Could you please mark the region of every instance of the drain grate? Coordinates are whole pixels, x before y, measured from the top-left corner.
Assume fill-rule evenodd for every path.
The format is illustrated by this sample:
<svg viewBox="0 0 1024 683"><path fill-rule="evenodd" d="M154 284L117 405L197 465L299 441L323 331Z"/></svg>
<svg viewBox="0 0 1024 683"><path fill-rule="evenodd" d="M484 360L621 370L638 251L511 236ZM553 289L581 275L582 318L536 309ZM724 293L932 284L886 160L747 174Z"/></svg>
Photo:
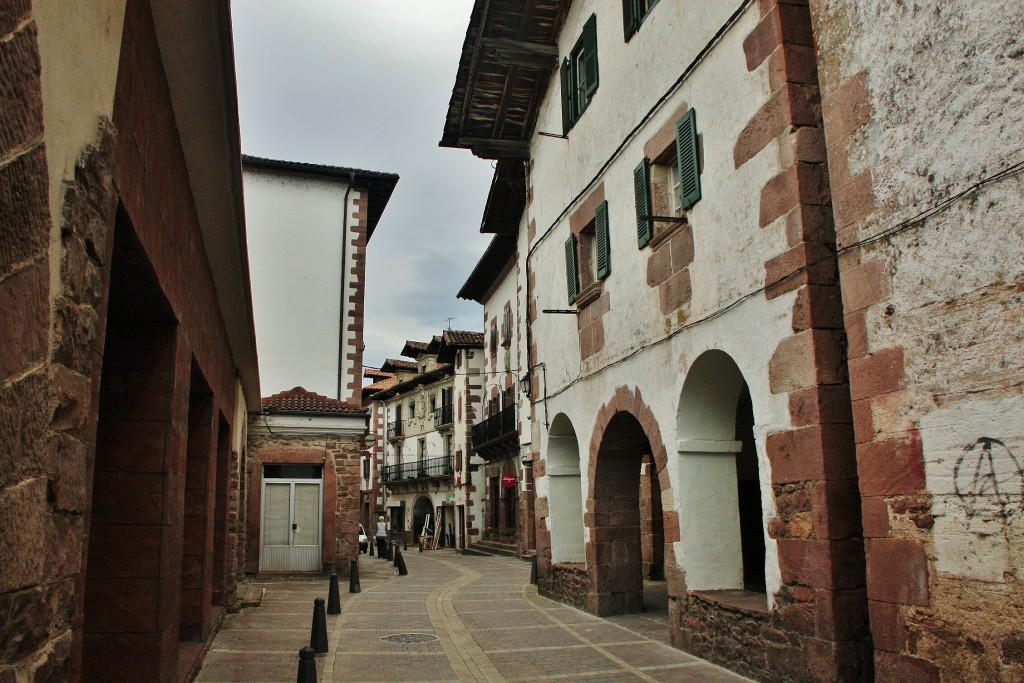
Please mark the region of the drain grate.
<svg viewBox="0 0 1024 683"><path fill-rule="evenodd" d="M405 644L416 643L425 643L437 641L437 637L431 634L415 633L407 633L403 634L394 634L380 638L386 641Z"/></svg>

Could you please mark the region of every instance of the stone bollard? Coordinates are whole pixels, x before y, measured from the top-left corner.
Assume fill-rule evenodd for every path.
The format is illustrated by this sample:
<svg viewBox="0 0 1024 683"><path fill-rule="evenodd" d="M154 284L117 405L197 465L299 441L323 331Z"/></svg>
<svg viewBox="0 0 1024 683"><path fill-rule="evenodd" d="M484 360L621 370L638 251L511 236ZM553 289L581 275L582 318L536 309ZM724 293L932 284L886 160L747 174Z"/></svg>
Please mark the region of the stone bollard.
<svg viewBox="0 0 1024 683"><path fill-rule="evenodd" d="M538 585L538 563L537 556L535 553L531 558L531 564L530 585Z"/></svg>
<svg viewBox="0 0 1024 683"><path fill-rule="evenodd" d="M299 652L299 663L297 677L297 683L317 683L317 674L315 658L315 652L312 648L307 646L302 648Z"/></svg>
<svg viewBox="0 0 1024 683"><path fill-rule="evenodd" d="M349 593L360 593L361 591L359 575L359 570L357 561L354 558L350 563L350 570Z"/></svg>
<svg viewBox="0 0 1024 683"><path fill-rule="evenodd" d="M328 643L326 623L325 602L323 598L318 597L314 601L314 608L309 647L319 654L328 652Z"/></svg>
<svg viewBox="0 0 1024 683"><path fill-rule="evenodd" d="M405 564L404 559L400 550L396 549L396 553L395 566L397 567L399 576L404 576L408 575L408 571Z"/></svg>
<svg viewBox="0 0 1024 683"><path fill-rule="evenodd" d="M341 613L340 596L340 592L337 573L332 573L330 577L329 594L327 605L327 614L336 615Z"/></svg>

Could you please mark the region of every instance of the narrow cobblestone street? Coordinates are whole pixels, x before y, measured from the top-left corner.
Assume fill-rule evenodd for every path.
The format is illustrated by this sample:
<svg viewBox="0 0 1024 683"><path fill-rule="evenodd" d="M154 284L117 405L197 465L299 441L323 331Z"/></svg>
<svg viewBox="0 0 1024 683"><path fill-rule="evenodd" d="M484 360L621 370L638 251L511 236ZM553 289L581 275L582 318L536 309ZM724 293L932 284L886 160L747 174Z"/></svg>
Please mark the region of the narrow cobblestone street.
<svg viewBox="0 0 1024 683"><path fill-rule="evenodd" d="M739 681L747 680L648 637L655 622L640 615L605 620L541 597L529 583L529 564L514 559L461 556L444 550L419 554L411 550L404 553L410 575L397 577L390 563L363 554L360 565L361 594L349 594L347 582L342 581L342 613L327 618L329 653L316 657L319 681L535 681L550 680L694 682ZM298 664L298 650L309 642L314 598L327 597L328 581L289 577L273 580L262 577L253 585L266 591L261 606L227 616L196 680L206 683L225 681L295 681ZM384 638L404 634L421 634L423 642L394 642Z"/></svg>

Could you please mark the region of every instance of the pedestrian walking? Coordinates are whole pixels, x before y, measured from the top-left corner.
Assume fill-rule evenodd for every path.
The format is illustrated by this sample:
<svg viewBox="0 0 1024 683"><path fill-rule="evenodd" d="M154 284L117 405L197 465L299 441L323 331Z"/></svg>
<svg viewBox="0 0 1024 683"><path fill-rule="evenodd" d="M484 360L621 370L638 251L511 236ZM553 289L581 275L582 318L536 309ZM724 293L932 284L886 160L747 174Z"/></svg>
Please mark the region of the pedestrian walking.
<svg viewBox="0 0 1024 683"><path fill-rule="evenodd" d="M388 533L387 524L383 515L380 515L376 524L375 537L378 555L378 557L384 557L386 552L387 534Z"/></svg>

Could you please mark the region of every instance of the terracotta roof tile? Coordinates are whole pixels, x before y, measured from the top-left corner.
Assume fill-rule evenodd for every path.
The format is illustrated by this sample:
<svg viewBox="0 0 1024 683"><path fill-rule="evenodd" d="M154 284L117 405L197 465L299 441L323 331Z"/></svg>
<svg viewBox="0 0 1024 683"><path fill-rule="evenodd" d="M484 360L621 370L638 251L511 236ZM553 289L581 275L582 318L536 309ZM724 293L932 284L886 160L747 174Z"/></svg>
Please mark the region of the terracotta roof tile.
<svg viewBox="0 0 1024 683"><path fill-rule="evenodd" d="M484 334L480 332L453 330L445 330L442 335L444 344L460 346L476 346L483 347L484 343Z"/></svg>
<svg viewBox="0 0 1024 683"><path fill-rule="evenodd" d="M414 362L388 358L382 366L381 370L388 372L398 371L407 372L418 372L418 365Z"/></svg>
<svg viewBox="0 0 1024 683"><path fill-rule="evenodd" d="M262 399L262 405L265 413L306 413L329 414L364 414L366 409L350 403L334 399L312 392L308 391L300 386Z"/></svg>
<svg viewBox="0 0 1024 683"><path fill-rule="evenodd" d="M364 368L364 377L371 378L382 379L394 376L394 373L389 372L374 368Z"/></svg>

